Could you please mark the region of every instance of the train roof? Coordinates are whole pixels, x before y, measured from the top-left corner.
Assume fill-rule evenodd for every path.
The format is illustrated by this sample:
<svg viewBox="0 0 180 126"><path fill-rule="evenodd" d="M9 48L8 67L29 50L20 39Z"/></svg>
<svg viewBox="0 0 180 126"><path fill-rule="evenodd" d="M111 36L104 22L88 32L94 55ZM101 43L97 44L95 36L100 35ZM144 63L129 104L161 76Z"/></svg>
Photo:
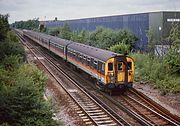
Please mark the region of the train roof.
<svg viewBox="0 0 180 126"><path fill-rule="evenodd" d="M50 42L53 42L59 44L63 46L65 46L73 42L71 42L71 41L59 38L60 37L52 37L51 35L52 39L51 37Z"/></svg>
<svg viewBox="0 0 180 126"><path fill-rule="evenodd" d="M50 42L56 43L61 45L64 46L68 45L68 48L70 48L76 51L86 55L102 61L105 62L110 58L120 55L120 54L115 53L107 50L105 50L98 48L87 45L80 43L74 42L69 40L61 39L61 38L49 35L43 33L30 31L28 29L28 31L32 33L37 34L42 37L46 39L50 40Z"/></svg>
<svg viewBox="0 0 180 126"><path fill-rule="evenodd" d="M34 35L37 35L43 37L43 39L46 39L48 41L59 44L63 46L65 46L70 43L73 43L68 40L63 39L58 37L45 34L40 32L36 32L28 30L23 30L26 32L28 32Z"/></svg>
<svg viewBox="0 0 180 126"><path fill-rule="evenodd" d="M105 50L98 48L83 44L74 42L72 43L67 47L77 51L89 56L95 58L104 62L105 62L110 58L117 56L119 54L106 50Z"/></svg>

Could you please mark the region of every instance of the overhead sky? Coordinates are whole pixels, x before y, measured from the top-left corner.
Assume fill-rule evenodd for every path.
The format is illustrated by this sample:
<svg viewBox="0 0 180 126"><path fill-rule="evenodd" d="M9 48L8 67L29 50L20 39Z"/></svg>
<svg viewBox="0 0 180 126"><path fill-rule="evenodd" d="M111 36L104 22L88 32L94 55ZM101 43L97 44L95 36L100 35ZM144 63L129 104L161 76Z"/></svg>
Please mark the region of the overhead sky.
<svg viewBox="0 0 180 126"><path fill-rule="evenodd" d="M56 17L60 20L77 19L91 17L107 16L114 15L119 15L133 13L138 13L160 11L180 11L180 0L0 0L0 14L6 14L8 13L10 15L9 22L12 23L16 21L25 20L36 18L38 18L41 20L52 20Z"/></svg>

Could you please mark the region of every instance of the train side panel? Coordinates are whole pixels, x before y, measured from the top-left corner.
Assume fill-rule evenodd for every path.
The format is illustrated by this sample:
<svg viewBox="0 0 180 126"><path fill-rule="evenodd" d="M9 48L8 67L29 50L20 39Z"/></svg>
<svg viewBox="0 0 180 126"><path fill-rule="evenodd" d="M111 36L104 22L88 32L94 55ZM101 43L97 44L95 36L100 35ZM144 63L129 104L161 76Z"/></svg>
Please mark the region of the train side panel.
<svg viewBox="0 0 180 126"><path fill-rule="evenodd" d="M67 48L67 61L71 63L77 67L78 68L79 68L84 71L90 75L103 83L105 83L104 75L102 72L101 74L99 70L98 72L98 65L99 64L95 63L99 61L95 61L91 56L91 58L89 57L88 59L88 56L76 51L69 48Z"/></svg>

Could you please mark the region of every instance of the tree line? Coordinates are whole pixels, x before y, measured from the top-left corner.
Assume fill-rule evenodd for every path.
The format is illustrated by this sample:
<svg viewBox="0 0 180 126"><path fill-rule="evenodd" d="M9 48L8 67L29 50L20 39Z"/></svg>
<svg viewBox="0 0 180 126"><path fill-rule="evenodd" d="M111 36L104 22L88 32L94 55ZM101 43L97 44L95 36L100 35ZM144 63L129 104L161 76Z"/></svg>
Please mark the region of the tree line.
<svg viewBox="0 0 180 126"><path fill-rule="evenodd" d="M130 52L130 50L134 49L135 43L138 39L134 34L129 31L124 29L114 30L109 28L105 28L100 26L95 29L97 30L91 31L87 31L83 30L79 31L72 31L70 27L66 22L63 27L53 28L46 28L45 25L39 23L38 19L34 19L33 20L14 22L11 26L15 28L32 30L42 32L65 39L90 45L96 47L113 51L119 53L126 53Z"/></svg>
<svg viewBox="0 0 180 126"><path fill-rule="evenodd" d="M58 36L58 37L73 41L78 42L92 46L104 49L113 51L119 53L126 53L135 48L135 44L138 39L134 34L127 30L123 29L115 30L108 28L102 27L100 26L95 29L97 30L91 31L87 31L83 30L79 31L72 31L70 27L66 22L63 27L57 28L50 28L46 30L46 33L54 36Z"/></svg>
<svg viewBox="0 0 180 126"><path fill-rule="evenodd" d="M35 19L24 21L16 21L10 25L14 28L21 29L35 30L38 30L39 26L40 23L38 18L35 18Z"/></svg>

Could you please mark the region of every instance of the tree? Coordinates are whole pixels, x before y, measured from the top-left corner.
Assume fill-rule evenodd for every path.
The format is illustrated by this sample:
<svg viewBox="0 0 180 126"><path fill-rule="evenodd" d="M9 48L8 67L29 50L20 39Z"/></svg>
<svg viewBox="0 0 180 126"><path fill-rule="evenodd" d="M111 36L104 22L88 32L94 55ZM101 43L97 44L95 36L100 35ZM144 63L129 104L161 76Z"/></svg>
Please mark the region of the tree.
<svg viewBox="0 0 180 126"><path fill-rule="evenodd" d="M0 85L0 119L1 117L0 123L7 123L10 125L25 125L29 126L34 125L43 125L45 126L56 125L55 121L52 120L52 113L50 105L46 102L44 101L43 96L44 89L46 77L36 68L29 65L23 65L17 69L16 69L14 74L8 74L11 79L10 83L12 84L10 85L6 83Z"/></svg>
<svg viewBox="0 0 180 126"><path fill-rule="evenodd" d="M9 29L8 19L9 15L1 15L0 13L0 41L6 38L7 32L8 32L10 28Z"/></svg>
<svg viewBox="0 0 180 126"><path fill-rule="evenodd" d="M123 43L129 45L130 45L130 47L129 49L135 48L134 47L135 42L139 39L137 37L130 32L126 30L121 30L123 29L118 30L108 29L110 28L96 27L98 28L94 31L90 33L89 43L93 46L105 49L107 49L114 45L118 45L119 43Z"/></svg>
<svg viewBox="0 0 180 126"><path fill-rule="evenodd" d="M40 32L46 32L46 28L44 24L40 24L39 29Z"/></svg>
<svg viewBox="0 0 180 126"><path fill-rule="evenodd" d="M153 29L150 29L147 31L147 35L146 33L148 40L148 52L153 55L154 53L154 51L156 43L155 37L153 31Z"/></svg>
<svg viewBox="0 0 180 126"><path fill-rule="evenodd" d="M0 27L3 29L0 29L0 37L2 37L0 41L0 125L13 126L17 126L24 125L29 126L36 125L51 126L55 126L56 124L52 117L53 116L50 104L43 99L46 78L41 71L40 71L35 67L30 66L32 65L25 65L23 62L24 50L22 46L17 38L13 32L9 31L9 25L7 21L7 16L0 16Z"/></svg>
<svg viewBox="0 0 180 126"><path fill-rule="evenodd" d="M170 48L166 56L165 55L165 60L168 65L168 67L172 73L176 73L180 74L180 28L179 30L178 24L172 24L172 28L171 28L169 36L168 35L167 40L170 46Z"/></svg>
<svg viewBox="0 0 180 126"><path fill-rule="evenodd" d="M59 36L60 32L61 32L61 28L53 28L48 30L48 34L52 35L53 36Z"/></svg>
<svg viewBox="0 0 180 126"><path fill-rule="evenodd" d="M37 30L39 26L40 22L39 24L39 19L38 18L36 19L25 21L21 21L13 23L12 25L14 28L23 29L33 30Z"/></svg>
<svg viewBox="0 0 180 126"><path fill-rule="evenodd" d="M81 32L77 31L72 32L71 40L77 42L84 43L88 43L86 42L88 39L88 32L84 30L80 31Z"/></svg>
<svg viewBox="0 0 180 126"><path fill-rule="evenodd" d="M171 48L171 46L176 46L179 41L180 43L180 30L178 26L179 25L174 23L173 22L172 27L170 31L169 35L166 40L168 41L168 46L169 44Z"/></svg>
<svg viewBox="0 0 180 126"><path fill-rule="evenodd" d="M69 40L71 39L71 37L72 33L71 35L72 32L69 25L68 26L67 22L65 22L64 26L63 26L59 35L61 38Z"/></svg>
<svg viewBox="0 0 180 126"><path fill-rule="evenodd" d="M7 34L8 34L9 38L6 36L6 40L1 41L0 44L0 55L1 53L0 58L0 62L4 60L4 58L12 55L19 55L23 57L24 59L25 55L25 52L22 45L21 45L17 39L16 37L15 39L15 35L12 35L13 33L9 31Z"/></svg>
<svg viewBox="0 0 180 126"><path fill-rule="evenodd" d="M109 50L117 53L123 54L127 54L129 51L130 45L124 44L125 43L120 43L115 45L114 45L109 48Z"/></svg>

